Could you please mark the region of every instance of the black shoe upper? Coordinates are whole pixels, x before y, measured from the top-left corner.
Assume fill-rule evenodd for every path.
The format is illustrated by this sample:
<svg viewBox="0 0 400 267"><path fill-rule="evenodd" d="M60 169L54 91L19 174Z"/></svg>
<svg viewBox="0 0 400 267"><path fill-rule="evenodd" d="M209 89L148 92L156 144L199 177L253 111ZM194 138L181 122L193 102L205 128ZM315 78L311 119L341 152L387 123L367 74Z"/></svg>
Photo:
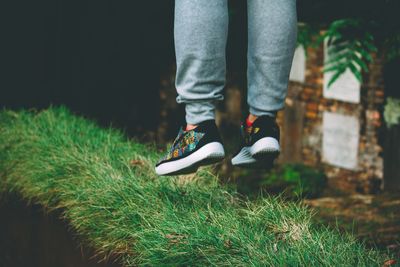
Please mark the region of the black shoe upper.
<svg viewBox="0 0 400 267"><path fill-rule="evenodd" d="M251 146L259 140L265 137L272 137L280 141L280 130L279 126L276 122L276 118L275 117L264 115L266 116L261 116L256 119L250 127L246 127L246 121L243 121L242 126L241 124L242 142L241 147L246 146Z"/></svg>
<svg viewBox="0 0 400 267"><path fill-rule="evenodd" d="M181 126L179 132L167 154L155 165L158 166L164 163L177 160L185 157L195 152L205 145L212 142L218 142L222 144L222 141L217 127L214 120L207 120L200 123L194 130L184 131L185 126Z"/></svg>

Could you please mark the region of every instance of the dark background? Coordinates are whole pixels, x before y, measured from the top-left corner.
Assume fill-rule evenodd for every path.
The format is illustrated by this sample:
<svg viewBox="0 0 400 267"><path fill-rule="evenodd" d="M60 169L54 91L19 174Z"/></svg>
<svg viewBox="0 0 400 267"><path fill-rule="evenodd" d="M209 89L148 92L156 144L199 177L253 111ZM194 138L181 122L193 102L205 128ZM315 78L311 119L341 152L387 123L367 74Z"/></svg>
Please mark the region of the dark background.
<svg viewBox="0 0 400 267"><path fill-rule="evenodd" d="M17 109L22 108L44 108L50 105L65 105L75 112L97 120L104 125L111 124L125 129L131 134L135 134L138 129L155 130L159 122L159 95L161 75L173 72L174 60L173 25L174 0L107 1L103 0L90 1L86 0L23 0L21 1L5 1L1 4L3 22L1 34L4 48L1 58L3 69L0 81L0 107ZM348 1L298 0L298 21L327 23L336 18L351 16L383 16L381 10L374 8L375 1ZM246 1L230 0L230 28L227 53L228 61L228 74L237 78L239 84L245 85L245 61L247 36L246 27ZM385 13L387 20L393 20L398 17Z"/></svg>
<svg viewBox="0 0 400 267"><path fill-rule="evenodd" d="M149 128L153 126L157 119L159 76L173 61L173 36L171 35L173 22L173 1L92 1L70 0L66 1L42 0L34 1L9 2L11 14L6 20L8 26L6 30L7 42L5 64L7 68L1 87L0 105L12 108L30 107L43 108L51 104L63 104L75 111L97 119L102 122L112 122L121 125L128 125L140 123Z"/></svg>

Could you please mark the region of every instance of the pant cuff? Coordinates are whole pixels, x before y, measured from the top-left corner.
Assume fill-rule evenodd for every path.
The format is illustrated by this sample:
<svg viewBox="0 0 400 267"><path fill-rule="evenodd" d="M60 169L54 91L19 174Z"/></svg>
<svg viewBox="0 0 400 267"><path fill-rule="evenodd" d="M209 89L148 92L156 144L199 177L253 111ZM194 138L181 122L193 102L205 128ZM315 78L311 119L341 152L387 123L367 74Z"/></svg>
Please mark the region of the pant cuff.
<svg viewBox="0 0 400 267"><path fill-rule="evenodd" d="M277 113L280 110L272 110L270 111L260 110L253 107L250 107L249 110L250 113L254 115L260 117L258 116L263 116L265 115L273 117L276 117Z"/></svg>
<svg viewBox="0 0 400 267"><path fill-rule="evenodd" d="M207 102L198 102L186 103L185 109L186 111L186 120L187 124L198 124L206 120L215 119L215 103L214 101L210 102L209 101Z"/></svg>

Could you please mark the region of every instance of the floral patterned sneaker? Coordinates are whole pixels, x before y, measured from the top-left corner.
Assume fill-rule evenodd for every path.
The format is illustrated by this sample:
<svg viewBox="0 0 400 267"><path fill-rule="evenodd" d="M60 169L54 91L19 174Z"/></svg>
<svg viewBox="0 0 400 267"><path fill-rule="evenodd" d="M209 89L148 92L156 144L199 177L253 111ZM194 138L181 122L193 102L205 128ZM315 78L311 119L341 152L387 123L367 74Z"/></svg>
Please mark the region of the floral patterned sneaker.
<svg viewBox="0 0 400 267"><path fill-rule="evenodd" d="M244 167L261 167L268 168L272 167L273 162L278 156L280 152L280 147L279 143L280 135L280 129L274 117L268 116L261 116L254 121L252 125L248 127L244 121L241 126L242 139L242 143L239 150L231 160L232 165Z"/></svg>
<svg viewBox="0 0 400 267"><path fill-rule="evenodd" d="M182 126L178 134L169 151L156 165L155 170L158 175L173 175L186 174L196 172L199 167L217 162L224 158L225 154L221 139L216 125L214 120L208 120L200 123L194 130L184 131Z"/></svg>

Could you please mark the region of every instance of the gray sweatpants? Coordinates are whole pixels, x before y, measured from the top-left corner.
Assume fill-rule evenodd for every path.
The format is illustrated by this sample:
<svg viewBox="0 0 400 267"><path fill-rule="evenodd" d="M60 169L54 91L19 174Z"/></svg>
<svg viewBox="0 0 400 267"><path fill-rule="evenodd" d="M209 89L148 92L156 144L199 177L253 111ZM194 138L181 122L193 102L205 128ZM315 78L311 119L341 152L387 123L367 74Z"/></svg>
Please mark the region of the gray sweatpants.
<svg viewBox="0 0 400 267"><path fill-rule="evenodd" d="M226 67L226 58L225 53L228 29L228 13L227 0L175 0L175 20L174 31L177 71L176 76L177 102L186 104L186 121L190 124L197 124L205 120L214 118L216 101L223 99L222 91L225 85ZM257 116L266 115L275 115L277 111L283 108L288 86L289 75L296 45L297 33L297 23L296 0L247 0L248 10L248 52L247 56L248 66L247 72L248 86L248 93L247 100L251 113Z"/></svg>

